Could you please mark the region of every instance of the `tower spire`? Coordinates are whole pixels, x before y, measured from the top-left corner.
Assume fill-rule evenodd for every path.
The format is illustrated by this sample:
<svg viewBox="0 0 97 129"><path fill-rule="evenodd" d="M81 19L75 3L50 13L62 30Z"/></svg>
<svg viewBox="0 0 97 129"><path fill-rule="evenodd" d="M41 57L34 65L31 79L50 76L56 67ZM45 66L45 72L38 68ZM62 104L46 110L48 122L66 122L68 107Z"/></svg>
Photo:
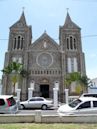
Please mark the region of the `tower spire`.
<svg viewBox="0 0 97 129"><path fill-rule="evenodd" d="M68 14L68 12L69 8L66 8Z"/></svg>
<svg viewBox="0 0 97 129"><path fill-rule="evenodd" d="M26 21L24 11L25 7L22 7L22 11L23 9L22 14L19 21L20 21L25 24L26 24Z"/></svg>
<svg viewBox="0 0 97 129"><path fill-rule="evenodd" d="M67 16L66 17L65 24L71 23L72 21L68 12L69 7L68 9L67 7Z"/></svg>
<svg viewBox="0 0 97 129"><path fill-rule="evenodd" d="M25 11L25 7L23 6L22 8L22 12L24 12Z"/></svg>
<svg viewBox="0 0 97 129"><path fill-rule="evenodd" d="M22 10L24 13L25 8L23 5Z"/></svg>
<svg viewBox="0 0 97 129"><path fill-rule="evenodd" d="M64 25L64 27L69 28L71 28L71 26L74 28L81 28L75 24L72 20L70 16L68 11L69 9L68 7L67 9L67 13Z"/></svg>

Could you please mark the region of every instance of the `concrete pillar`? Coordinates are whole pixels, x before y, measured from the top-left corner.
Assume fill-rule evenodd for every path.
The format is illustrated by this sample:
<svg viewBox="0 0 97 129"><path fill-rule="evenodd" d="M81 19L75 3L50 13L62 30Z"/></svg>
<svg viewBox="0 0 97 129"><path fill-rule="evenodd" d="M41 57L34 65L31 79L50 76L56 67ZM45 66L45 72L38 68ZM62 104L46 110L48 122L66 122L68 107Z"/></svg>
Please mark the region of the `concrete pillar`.
<svg viewBox="0 0 97 129"><path fill-rule="evenodd" d="M68 104L68 89L65 89L65 103Z"/></svg>
<svg viewBox="0 0 97 129"><path fill-rule="evenodd" d="M30 84L30 88L28 88L28 99L32 98L34 89L34 81L32 80Z"/></svg>
<svg viewBox="0 0 97 129"><path fill-rule="evenodd" d="M33 89L32 88L28 88L28 99L32 98L33 94Z"/></svg>
<svg viewBox="0 0 97 129"><path fill-rule="evenodd" d="M41 123L41 110L36 110L35 113L35 122L37 123Z"/></svg>
<svg viewBox="0 0 97 129"><path fill-rule="evenodd" d="M21 89L16 89L17 95L17 100L21 101L20 100L20 95Z"/></svg>
<svg viewBox="0 0 97 129"><path fill-rule="evenodd" d="M54 107L57 108L58 106L58 88L53 88L53 95Z"/></svg>
<svg viewBox="0 0 97 129"><path fill-rule="evenodd" d="M30 88L32 88L34 90L35 81L34 83L33 79L30 84Z"/></svg>

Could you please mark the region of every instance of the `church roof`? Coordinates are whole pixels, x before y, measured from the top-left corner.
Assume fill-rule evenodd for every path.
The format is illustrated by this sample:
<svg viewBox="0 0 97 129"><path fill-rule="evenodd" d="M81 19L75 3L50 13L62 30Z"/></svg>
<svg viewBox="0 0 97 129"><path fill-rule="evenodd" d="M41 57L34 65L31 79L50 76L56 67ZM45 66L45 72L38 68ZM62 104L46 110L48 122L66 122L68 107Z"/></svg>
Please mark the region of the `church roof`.
<svg viewBox="0 0 97 129"><path fill-rule="evenodd" d="M33 46L36 44L41 42L42 41L48 40L49 41L55 46L56 46L58 50L59 48L59 47L58 43L51 38L47 33L45 30L44 32L37 40L32 43Z"/></svg>
<svg viewBox="0 0 97 129"><path fill-rule="evenodd" d="M72 21L70 16L68 12L67 13L67 14L65 22L63 26L65 27L63 28L74 28L79 29L81 28Z"/></svg>
<svg viewBox="0 0 97 129"><path fill-rule="evenodd" d="M23 11L20 18L16 23L11 26L11 28L15 27L19 27L17 26L21 27L24 26L22 27L27 26L26 21L26 20L25 16L24 11Z"/></svg>

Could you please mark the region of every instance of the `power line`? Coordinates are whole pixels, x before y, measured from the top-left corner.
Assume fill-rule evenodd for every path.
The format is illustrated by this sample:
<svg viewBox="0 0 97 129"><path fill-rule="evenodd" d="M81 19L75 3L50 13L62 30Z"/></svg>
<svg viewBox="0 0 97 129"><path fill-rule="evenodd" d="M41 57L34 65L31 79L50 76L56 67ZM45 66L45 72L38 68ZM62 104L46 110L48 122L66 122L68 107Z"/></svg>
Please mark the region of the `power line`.
<svg viewBox="0 0 97 129"><path fill-rule="evenodd" d="M97 35L86 35L82 36L82 38L93 37L97 37Z"/></svg>
<svg viewBox="0 0 97 129"><path fill-rule="evenodd" d="M86 35L80 37L82 38L86 38L97 37L96 33L95 35ZM0 39L1 40L10 40L8 39ZM56 38L57 39L52 38L55 40L60 40ZM35 41L37 39L32 39Z"/></svg>

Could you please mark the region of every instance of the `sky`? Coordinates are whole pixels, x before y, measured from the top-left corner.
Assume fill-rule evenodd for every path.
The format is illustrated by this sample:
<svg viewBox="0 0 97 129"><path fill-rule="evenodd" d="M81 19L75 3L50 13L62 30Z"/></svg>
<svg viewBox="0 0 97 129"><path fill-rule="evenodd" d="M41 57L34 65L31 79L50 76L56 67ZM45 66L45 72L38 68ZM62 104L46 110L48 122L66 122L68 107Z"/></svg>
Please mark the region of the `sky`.
<svg viewBox="0 0 97 129"><path fill-rule="evenodd" d="M8 47L9 31L10 26L11 26L17 21L18 21L21 15L23 10L24 10L25 15L27 23L27 24L32 26L32 35L33 37L32 42L34 41L41 36L44 32L46 29L47 34L52 37L55 41L59 43L59 26L61 26L64 24L67 12L67 8L69 8L69 10L68 11L73 22L74 22L81 28L82 46L83 51L85 54L86 73L89 79L97 78L97 0L0 0L0 57L1 55L0 62L0 69L1 71L2 70L4 66L5 52L7 52ZM0 80L2 77L2 72L0 71Z"/></svg>

